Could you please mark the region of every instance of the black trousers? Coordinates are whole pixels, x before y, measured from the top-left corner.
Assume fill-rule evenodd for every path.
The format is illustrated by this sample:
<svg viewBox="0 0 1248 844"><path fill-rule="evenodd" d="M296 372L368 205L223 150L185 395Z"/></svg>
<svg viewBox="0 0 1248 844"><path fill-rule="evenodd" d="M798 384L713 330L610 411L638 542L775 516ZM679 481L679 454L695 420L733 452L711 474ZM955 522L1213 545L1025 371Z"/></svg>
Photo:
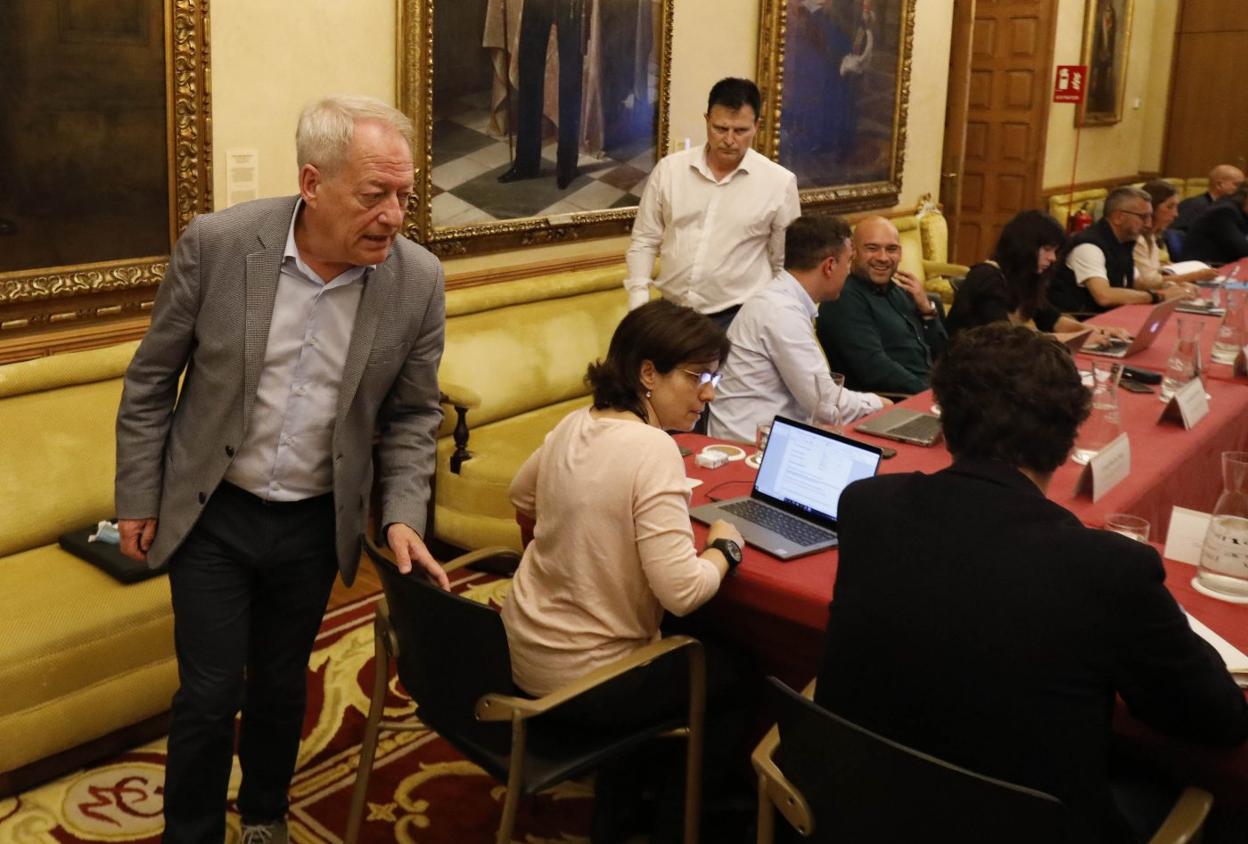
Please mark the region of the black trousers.
<svg viewBox="0 0 1248 844"><path fill-rule="evenodd" d="M287 791L296 760L306 702L306 667L337 570L332 494L293 503L269 503L225 482L213 494L196 525L171 561L170 574L180 686L174 697L165 776L165 841L171 844L221 844L225 836L226 795L234 747L234 717L242 711L238 748L243 777L237 803L245 823L264 823L282 819L288 806Z"/></svg>
<svg viewBox="0 0 1248 844"><path fill-rule="evenodd" d="M574 173L578 157L583 73L582 34L586 0L524 0L519 43L518 78L518 114L515 167L531 175L538 175L540 165L546 58L550 27L555 26L559 63L559 107L557 161L560 173Z"/></svg>

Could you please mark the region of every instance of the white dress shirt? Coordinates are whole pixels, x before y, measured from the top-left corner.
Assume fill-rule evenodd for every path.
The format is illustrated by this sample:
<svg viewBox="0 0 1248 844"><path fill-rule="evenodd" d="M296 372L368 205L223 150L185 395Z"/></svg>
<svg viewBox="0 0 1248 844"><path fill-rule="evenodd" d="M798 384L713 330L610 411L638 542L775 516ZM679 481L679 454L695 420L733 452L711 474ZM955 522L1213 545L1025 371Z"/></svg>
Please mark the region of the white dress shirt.
<svg viewBox="0 0 1248 844"><path fill-rule="evenodd" d="M669 154L660 160L648 178L633 227L631 244L626 254L628 276L625 281L631 310L647 302L656 254L660 259L660 273L653 283L670 300L709 315L740 304L783 268L784 230L801 213L795 174L750 148L736 169L718 182L706 161L706 146Z"/></svg>
<svg viewBox="0 0 1248 844"><path fill-rule="evenodd" d="M752 442L759 422L769 422L776 414L814 424L841 424L851 422L884 406L878 395L837 388L831 378L828 362L816 338L812 322L817 312L817 304L791 274L783 271L749 299L737 314L727 333L732 345L727 360L721 368L723 379L710 406L709 433L712 437Z"/></svg>
<svg viewBox="0 0 1248 844"><path fill-rule="evenodd" d="M299 199L292 217L282 262L262 368L244 439L223 479L267 501L297 501L332 491L331 444L343 369L367 272L374 267L355 266L326 283L300 258L293 229L303 203Z"/></svg>

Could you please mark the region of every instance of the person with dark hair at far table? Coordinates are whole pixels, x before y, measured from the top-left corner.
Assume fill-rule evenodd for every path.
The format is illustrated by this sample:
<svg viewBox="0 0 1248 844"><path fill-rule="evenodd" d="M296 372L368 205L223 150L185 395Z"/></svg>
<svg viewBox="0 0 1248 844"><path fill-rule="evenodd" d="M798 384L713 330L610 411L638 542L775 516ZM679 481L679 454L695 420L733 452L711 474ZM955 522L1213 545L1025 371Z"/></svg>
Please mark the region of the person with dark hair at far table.
<svg viewBox="0 0 1248 844"><path fill-rule="evenodd" d="M971 328L995 322L1005 322L1027 326L1065 339L1080 332L1093 330L1088 342L1102 341L1108 336L1127 337L1125 329L1114 327L1098 328L1061 313L1049 303L1046 295L1049 283L1067 246L1066 234L1056 220L1039 210L1027 210L1019 213L1004 226L990 259L972 267L957 290L945 324L951 337Z"/></svg>
<svg viewBox="0 0 1248 844"><path fill-rule="evenodd" d="M1165 584L1161 558L1152 547L1116 533L1084 527L1075 515L1045 497L1054 473L1066 460L1091 401L1073 360L1061 343L1026 327L995 323L960 333L933 369L932 384L953 466L933 474L885 474L848 485L840 500L840 554L815 702L870 731L979 774L1036 789L1061 799L1091 841L1144 842L1168 811L1178 790L1130 771L1130 786L1109 754L1110 718L1118 695L1135 717L1160 731L1210 746L1234 746L1248 739L1248 705L1217 652L1195 634Z"/></svg>

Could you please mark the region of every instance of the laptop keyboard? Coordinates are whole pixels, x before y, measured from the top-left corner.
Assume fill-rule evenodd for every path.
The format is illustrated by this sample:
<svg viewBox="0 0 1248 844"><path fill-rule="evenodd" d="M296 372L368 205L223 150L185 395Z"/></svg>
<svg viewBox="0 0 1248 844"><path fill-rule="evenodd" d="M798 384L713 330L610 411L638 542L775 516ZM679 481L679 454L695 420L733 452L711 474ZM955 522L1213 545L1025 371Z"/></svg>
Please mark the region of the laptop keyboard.
<svg viewBox="0 0 1248 844"><path fill-rule="evenodd" d="M939 417L924 415L915 417L900 425L889 429L890 433L899 436L904 436L926 441L933 441L941 430Z"/></svg>
<svg viewBox="0 0 1248 844"><path fill-rule="evenodd" d="M751 499L721 505L721 509L737 517L767 529L803 546L808 546L827 541L835 537L833 532L817 527L777 509Z"/></svg>

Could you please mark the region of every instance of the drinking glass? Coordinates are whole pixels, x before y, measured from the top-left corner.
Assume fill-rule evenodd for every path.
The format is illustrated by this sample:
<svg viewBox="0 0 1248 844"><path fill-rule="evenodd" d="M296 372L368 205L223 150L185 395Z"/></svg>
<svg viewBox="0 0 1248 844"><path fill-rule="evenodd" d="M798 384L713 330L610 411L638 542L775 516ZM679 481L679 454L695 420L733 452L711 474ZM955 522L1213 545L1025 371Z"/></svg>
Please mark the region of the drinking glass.
<svg viewBox="0 0 1248 844"><path fill-rule="evenodd" d="M1201 370L1200 337L1204 327L1199 317L1181 317L1176 317L1178 326L1178 340L1167 362L1160 392L1160 400L1168 402L1175 392L1200 374Z"/></svg>
<svg viewBox="0 0 1248 844"><path fill-rule="evenodd" d="M1145 519L1134 515L1119 513L1106 514L1104 524L1106 529L1140 542L1147 542L1150 534L1150 523Z"/></svg>
<svg viewBox="0 0 1248 844"><path fill-rule="evenodd" d="M1099 451L1115 439L1121 432L1120 414L1116 390L1123 366L1115 360L1092 360L1093 384L1090 415L1078 430L1072 459L1079 464L1085 464Z"/></svg>
<svg viewBox="0 0 1248 844"><path fill-rule="evenodd" d="M1248 341L1248 286L1228 284L1225 290L1225 311L1215 336L1210 356L1212 361L1224 364L1233 364L1241 349Z"/></svg>

